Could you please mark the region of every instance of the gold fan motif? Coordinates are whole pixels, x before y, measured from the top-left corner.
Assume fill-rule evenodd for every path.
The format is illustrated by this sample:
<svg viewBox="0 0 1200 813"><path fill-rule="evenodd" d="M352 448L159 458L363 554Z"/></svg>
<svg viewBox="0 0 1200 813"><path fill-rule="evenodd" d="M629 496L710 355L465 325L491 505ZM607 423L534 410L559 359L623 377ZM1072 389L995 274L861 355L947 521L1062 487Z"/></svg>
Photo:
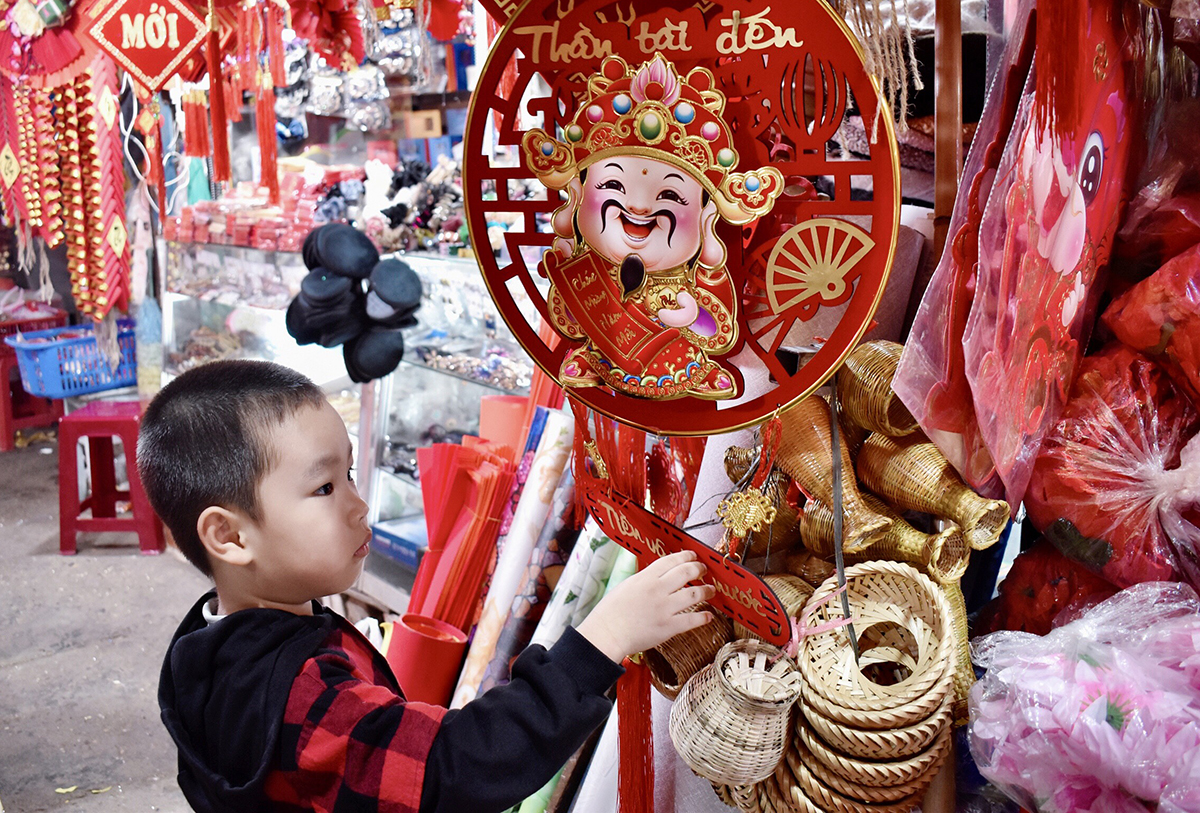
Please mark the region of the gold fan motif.
<svg viewBox="0 0 1200 813"><path fill-rule="evenodd" d="M841 303L849 292L848 276L874 246L874 241L867 232L849 222L832 218L815 218L793 227L778 240L768 259L765 287L772 310L777 314L807 303L812 305ZM809 301L818 297L823 303Z"/></svg>

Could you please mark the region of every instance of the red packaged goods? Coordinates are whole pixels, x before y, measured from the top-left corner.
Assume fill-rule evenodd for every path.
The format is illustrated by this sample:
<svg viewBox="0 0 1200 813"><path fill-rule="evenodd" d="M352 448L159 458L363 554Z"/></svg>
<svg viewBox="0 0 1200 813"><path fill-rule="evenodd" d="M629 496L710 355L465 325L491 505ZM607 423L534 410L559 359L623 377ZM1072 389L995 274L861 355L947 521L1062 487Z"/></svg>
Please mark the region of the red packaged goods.
<svg viewBox="0 0 1200 813"><path fill-rule="evenodd" d="M974 636L1002 630L1013 630L1045 635L1055 628L1076 618L1085 610L1118 592L1117 588L1079 564L1066 557L1044 538L1016 557L1010 571L999 585L997 597L982 608L972 628Z"/></svg>
<svg viewBox="0 0 1200 813"><path fill-rule="evenodd" d="M1186 518L1200 500L1200 441L1194 441L1200 419L1194 406L1153 361L1129 348L1115 343L1097 355L1085 359L1060 420L1054 425L1039 453L1024 502L1031 522L1062 551L1121 588L1140 582L1177 579L1181 573L1198 585L1200 533Z"/></svg>
<svg viewBox="0 0 1200 813"><path fill-rule="evenodd" d="M1121 342L1148 355L1163 366L1179 386L1189 394L1195 403L1200 404L1200 244L1170 260L1151 276L1127 291L1112 304L1103 315L1103 321Z"/></svg>

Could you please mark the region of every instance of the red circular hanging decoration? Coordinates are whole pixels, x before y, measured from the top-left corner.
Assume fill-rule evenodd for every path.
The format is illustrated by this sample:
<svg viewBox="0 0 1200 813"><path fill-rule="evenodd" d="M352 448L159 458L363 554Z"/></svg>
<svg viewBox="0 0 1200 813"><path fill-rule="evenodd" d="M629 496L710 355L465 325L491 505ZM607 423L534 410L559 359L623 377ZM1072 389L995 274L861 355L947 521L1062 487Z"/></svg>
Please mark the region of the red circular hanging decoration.
<svg viewBox="0 0 1200 813"><path fill-rule="evenodd" d="M872 123L881 102L877 85L864 69L861 51L843 21L818 0L727 2L582 0L572 3L531 0L515 12L496 39L473 96L464 144L464 186L473 245L488 247L488 221L509 221L503 260L484 250L479 265L499 310L531 357L580 401L624 423L665 435L708 435L752 425L813 392L833 373L869 326L883 292L895 245L899 215L898 163L891 117L884 111L868 156L828 157L827 146L851 108ZM839 314L836 328L797 370L782 353L823 308ZM832 182L832 199L817 199L811 179L824 176ZM549 344L537 335L542 318L556 329ZM492 122L499 123L498 154L488 149ZM515 87L503 80L511 59L517 67ZM869 189L866 200L851 199L851 187ZM537 313L517 307L528 296Z"/></svg>

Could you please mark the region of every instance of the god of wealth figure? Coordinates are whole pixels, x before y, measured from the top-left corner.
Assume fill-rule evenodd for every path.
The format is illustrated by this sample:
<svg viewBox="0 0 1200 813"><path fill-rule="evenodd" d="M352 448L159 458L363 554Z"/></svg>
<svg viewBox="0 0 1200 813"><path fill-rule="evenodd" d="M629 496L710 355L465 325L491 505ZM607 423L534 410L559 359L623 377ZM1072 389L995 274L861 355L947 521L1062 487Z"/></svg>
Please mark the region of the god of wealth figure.
<svg viewBox="0 0 1200 813"><path fill-rule="evenodd" d="M607 57L589 82L585 99L560 140L537 128L522 138L522 154L529 169L551 190L565 191L568 199L551 217L556 239L537 267L551 282L547 305L552 326L574 344L561 363L559 380L566 387L606 386L632 396L661 400L685 397L728 399L739 395L738 379L716 358L732 349L738 338L737 295L726 267L726 248L715 232L717 218L741 226L767 213L784 187L781 173L772 167L736 173L739 158L728 126L722 119L725 102L709 71L696 67L683 78L661 54L634 69L618 56Z"/></svg>

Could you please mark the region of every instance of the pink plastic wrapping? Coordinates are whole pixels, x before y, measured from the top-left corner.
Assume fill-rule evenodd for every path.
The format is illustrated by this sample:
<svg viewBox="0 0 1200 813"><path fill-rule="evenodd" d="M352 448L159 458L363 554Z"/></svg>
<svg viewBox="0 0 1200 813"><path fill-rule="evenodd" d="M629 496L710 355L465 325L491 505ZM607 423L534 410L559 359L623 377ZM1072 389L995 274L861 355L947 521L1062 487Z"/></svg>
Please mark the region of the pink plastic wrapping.
<svg viewBox="0 0 1200 813"><path fill-rule="evenodd" d="M1083 43L1077 93L1078 121L1057 123L1058 136L1037 128L1037 106L1013 127L1014 138L996 178L1012 179L1006 190L997 179L979 226L979 268L974 300L963 337L965 365L979 428L1014 511L1024 496L1038 449L1060 413L1095 320L1095 305L1123 206L1127 163L1137 126L1126 100L1126 32L1111 0L1090 0L1088 22L1077 29ZM1102 65L1095 62L1097 52L1107 55Z"/></svg>
<svg viewBox="0 0 1200 813"><path fill-rule="evenodd" d="M1030 810L1057 813L1200 813L1200 598L1187 584L1148 583L1134 586L1095 606L1080 618L1041 637L1019 632L1000 632L977 639L972 645L973 659L987 671L970 691L970 750L983 776Z"/></svg>
<svg viewBox="0 0 1200 813"><path fill-rule="evenodd" d="M1085 359L1061 419L1050 431L1035 465L1025 503L1030 521L1062 551L1122 588L1140 582L1178 578L1181 571L1196 585L1200 585L1197 552L1200 548L1200 535L1185 516L1200 500L1200 441L1193 440L1200 420L1192 404L1151 360L1116 343L1099 354ZM1182 455L1190 439L1190 452Z"/></svg>
<svg viewBox="0 0 1200 813"><path fill-rule="evenodd" d="M1168 262L1151 276L1126 292L1107 309L1101 319L1121 342L1150 356L1167 370L1175 381L1195 402L1200 405L1200 245L1196 245Z"/></svg>
<svg viewBox="0 0 1200 813"><path fill-rule="evenodd" d="M1030 21L1031 1L1024 0L1012 27L997 77L993 82L963 170L962 180L950 221L946 245L917 312L892 386L924 431L968 483L981 492L1000 494L991 457L979 433L964 364L962 338L973 300L978 252L978 225L997 176L997 171L1024 94L1033 53L1033 26Z"/></svg>

